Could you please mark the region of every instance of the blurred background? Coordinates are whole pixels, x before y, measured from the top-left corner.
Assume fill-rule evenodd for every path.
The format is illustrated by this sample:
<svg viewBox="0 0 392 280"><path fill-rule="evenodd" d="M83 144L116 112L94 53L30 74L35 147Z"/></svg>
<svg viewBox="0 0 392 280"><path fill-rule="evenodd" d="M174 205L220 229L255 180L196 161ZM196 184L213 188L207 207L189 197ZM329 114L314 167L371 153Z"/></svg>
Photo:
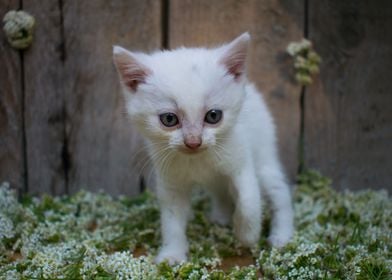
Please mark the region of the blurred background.
<svg viewBox="0 0 392 280"><path fill-rule="evenodd" d="M278 129L280 154L290 179L294 184L298 169L312 168L333 179L334 187L338 189L392 188L392 1L338 0L323 1L295 0L56 0L0 0L1 19L9 10L22 9L32 14L36 21L33 44L25 51L16 51L7 42L4 32L0 33L0 181L9 181L14 189L35 194L49 193L54 195L72 193L82 188L95 191L102 189L107 193L134 195L152 184L151 171L141 146L141 140L126 118L118 80L112 61L112 45L117 44L132 50L149 51L187 46L214 46L231 40L248 30L252 37L249 60L249 77L262 92L275 118ZM292 60L286 53L287 44L305 37L312 41L314 48L322 57L320 73L311 85L303 87L295 83Z"/></svg>

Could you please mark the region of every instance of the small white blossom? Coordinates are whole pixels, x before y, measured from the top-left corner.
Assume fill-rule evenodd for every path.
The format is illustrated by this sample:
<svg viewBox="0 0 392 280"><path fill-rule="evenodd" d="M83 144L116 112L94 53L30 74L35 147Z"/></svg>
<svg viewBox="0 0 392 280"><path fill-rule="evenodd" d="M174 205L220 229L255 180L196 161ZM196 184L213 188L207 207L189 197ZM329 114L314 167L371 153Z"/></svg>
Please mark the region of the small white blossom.
<svg viewBox="0 0 392 280"><path fill-rule="evenodd" d="M15 235L14 228L12 220L0 213L0 242L5 238L11 238Z"/></svg>
<svg viewBox="0 0 392 280"><path fill-rule="evenodd" d="M0 264L0 279L40 278L45 279L65 279L71 270L77 279L93 279L107 275L113 276L117 279L163 279L157 265L151 262L159 246L159 222L156 200L148 199L144 202L129 206L121 200L116 200L107 195L82 192L70 197L46 198L45 204L41 198L34 198L29 204L22 206L17 200L14 192L4 185L0 189L0 238ZM336 273L338 267L341 272L340 279L354 279L366 272L361 266L366 261L381 262L387 269L392 270L392 261L390 257L390 245L392 241L390 218L392 214L392 204L388 193L371 191L338 193L326 186L325 180L320 182L316 181L310 190L299 186L295 193L295 201L294 206L297 231L290 244L284 248L254 247L251 254L256 258L255 265L234 268L229 272L224 273L225 277L248 279L258 278L257 270L262 270L267 279L323 279L337 278ZM199 204L194 221L189 224L190 244L191 255L198 256L193 263L182 263L170 268L169 274L184 273L188 279L210 279L211 273L220 271L220 265L225 261L219 253L223 251L234 255L239 254L242 250L229 227L221 227L210 224L204 215L205 208L205 196L200 196L193 202ZM146 250L146 256L136 257L132 254L134 247L142 245Z"/></svg>

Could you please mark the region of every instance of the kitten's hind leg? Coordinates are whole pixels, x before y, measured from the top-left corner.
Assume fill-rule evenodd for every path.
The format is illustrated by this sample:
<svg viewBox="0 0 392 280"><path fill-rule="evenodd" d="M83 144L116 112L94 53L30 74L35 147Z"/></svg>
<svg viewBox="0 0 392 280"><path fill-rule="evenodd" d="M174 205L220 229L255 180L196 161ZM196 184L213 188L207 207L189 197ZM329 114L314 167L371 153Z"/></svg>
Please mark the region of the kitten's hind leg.
<svg viewBox="0 0 392 280"><path fill-rule="evenodd" d="M228 186L225 187L216 187L210 189L211 202L211 210L209 218L211 222L216 223L223 226L229 225L231 221L234 210L234 203L229 191Z"/></svg>
<svg viewBox="0 0 392 280"><path fill-rule="evenodd" d="M235 210L233 218L233 222L234 232L236 236L242 244L248 247L254 246L259 240L261 228L261 202L262 204L260 190L254 170L252 167L243 167L241 171L234 175L233 180L234 188L236 192L236 201Z"/></svg>
<svg viewBox="0 0 392 280"><path fill-rule="evenodd" d="M161 223L162 241L163 243L158 255L155 260L156 263L160 263L167 260L170 265L184 261L186 261L188 249L188 244L186 236L186 227L190 211L190 192L188 189L180 188L166 188L159 185L157 196L160 204L161 216Z"/></svg>
<svg viewBox="0 0 392 280"><path fill-rule="evenodd" d="M291 197L289 187L278 164L276 168L264 167L260 169L260 178L263 189L263 193L267 195L271 203L272 209L272 220L271 231L268 239L271 245L277 247L281 247L288 243L292 236L294 231L293 220L293 213Z"/></svg>

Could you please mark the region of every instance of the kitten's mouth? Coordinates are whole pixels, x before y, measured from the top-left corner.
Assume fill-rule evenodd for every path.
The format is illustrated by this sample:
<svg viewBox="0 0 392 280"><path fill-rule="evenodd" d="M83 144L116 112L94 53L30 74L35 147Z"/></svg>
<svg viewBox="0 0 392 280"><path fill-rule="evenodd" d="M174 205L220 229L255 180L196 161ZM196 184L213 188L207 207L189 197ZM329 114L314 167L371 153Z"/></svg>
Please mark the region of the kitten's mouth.
<svg viewBox="0 0 392 280"><path fill-rule="evenodd" d="M196 149L192 149L185 147L180 147L178 150L183 153L185 154L194 155L199 154L206 150L208 148L204 147L201 147Z"/></svg>

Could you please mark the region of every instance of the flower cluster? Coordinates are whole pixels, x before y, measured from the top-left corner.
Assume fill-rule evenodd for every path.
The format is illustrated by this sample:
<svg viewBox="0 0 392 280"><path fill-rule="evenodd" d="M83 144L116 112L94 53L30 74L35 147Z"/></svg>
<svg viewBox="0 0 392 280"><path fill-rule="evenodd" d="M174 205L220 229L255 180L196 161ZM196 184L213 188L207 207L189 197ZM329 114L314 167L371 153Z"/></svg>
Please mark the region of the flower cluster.
<svg viewBox="0 0 392 280"><path fill-rule="evenodd" d="M3 29L7 37L7 39L11 46L17 49L24 49L28 48L31 44L33 40L33 33L35 25L35 20L33 16L28 13L24 11L19 11L11 10L5 14L3 19L4 25Z"/></svg>
<svg viewBox="0 0 392 280"><path fill-rule="evenodd" d="M321 61L320 57L313 49L312 44L308 39L303 39L299 42L293 42L288 45L287 49L287 53L294 58L294 67L296 71L295 77L297 82L302 85L308 85L312 83L312 75L313 75L319 72L319 65Z"/></svg>
<svg viewBox="0 0 392 280"><path fill-rule="evenodd" d="M308 172L300 177L295 196L295 216L297 227L297 231L292 243L280 250L274 248L261 250L259 258L259 262L265 275L275 279L388 279L392 272L392 262L390 255L392 248L392 223L389 218L392 214L392 202L388 195L385 191L363 191L356 193L347 192L341 193L335 191L329 187L330 181L315 172ZM376 274L378 278L372 276Z"/></svg>
<svg viewBox="0 0 392 280"><path fill-rule="evenodd" d="M5 183L0 188L0 279L257 279L261 277L268 279L387 279L391 277L392 267L392 221L392 202L386 191L367 191L338 193L330 187L330 180L315 172L306 172L300 176L294 196L295 219L297 231L292 241L286 247L279 249L268 247L266 240L268 225L267 221L259 245L248 252L237 243L230 228L211 224L205 214L211 208L205 195L197 193L193 201L194 217L187 228L190 241L190 261L173 266L166 263L154 264L153 259L159 246L159 214L156 200L150 192L135 198L120 197L115 199L102 193L95 194L82 191L72 196L56 197L44 196L40 198L24 197L19 203L14 193ZM230 259L240 260L244 253L249 256L250 262L241 266L231 265L227 269L227 264Z"/></svg>

